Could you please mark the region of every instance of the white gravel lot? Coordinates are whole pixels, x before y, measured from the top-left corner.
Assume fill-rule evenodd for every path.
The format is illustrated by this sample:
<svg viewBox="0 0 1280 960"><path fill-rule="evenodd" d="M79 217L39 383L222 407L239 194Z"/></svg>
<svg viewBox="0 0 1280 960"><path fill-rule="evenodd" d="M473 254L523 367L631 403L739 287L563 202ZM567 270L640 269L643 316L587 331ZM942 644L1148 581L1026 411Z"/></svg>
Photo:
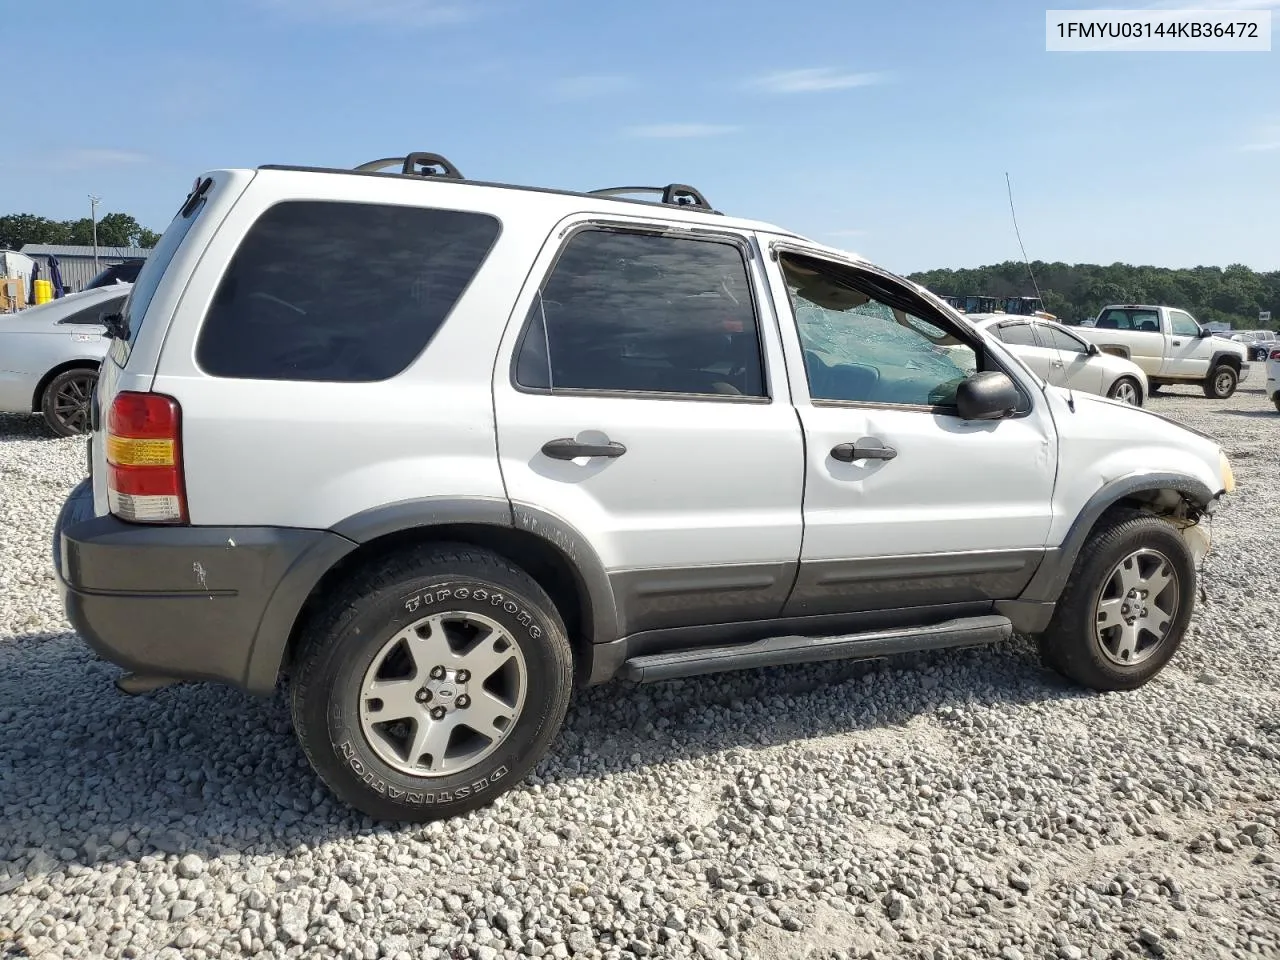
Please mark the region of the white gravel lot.
<svg viewBox="0 0 1280 960"><path fill-rule="evenodd" d="M190 958L240 956L368 958L629 957L1159 957L1280 957L1280 596L1276 593L1280 515L1280 419L1255 382L1225 403L1175 388L1150 404L1222 439L1237 469L1238 493L1216 518L1202 604L1183 649L1159 678L1137 693L1100 695L1073 688L1041 667L1027 642L871 664L827 664L712 677L639 688L616 684L586 692L538 774L484 811L425 827L385 828L359 818L329 798L294 745L284 698L257 700L222 687L191 685L130 700L110 686L117 668L96 660L65 623L49 567L49 533L62 497L83 474L83 441L48 439L31 419L0 420L0 957Z"/></svg>

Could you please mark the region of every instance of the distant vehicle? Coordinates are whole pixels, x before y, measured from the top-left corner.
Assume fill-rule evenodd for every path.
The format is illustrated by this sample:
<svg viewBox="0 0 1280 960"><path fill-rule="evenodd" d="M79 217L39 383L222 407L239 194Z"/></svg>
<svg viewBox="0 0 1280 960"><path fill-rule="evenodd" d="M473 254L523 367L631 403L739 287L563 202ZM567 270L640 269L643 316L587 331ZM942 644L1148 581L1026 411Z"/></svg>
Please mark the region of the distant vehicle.
<svg viewBox="0 0 1280 960"><path fill-rule="evenodd" d="M1013 297L999 298L987 296L961 296L945 295L940 298L957 310L969 314L983 314L1002 313L1022 316L1045 315L1043 303L1039 297Z"/></svg>
<svg viewBox="0 0 1280 960"><path fill-rule="evenodd" d="M1026 317L998 313L969 316L974 325L1003 341L1015 355L1048 383L1106 397L1141 407L1149 392L1148 378L1139 366L1128 359L1105 353L1060 323L1037 317Z"/></svg>
<svg viewBox="0 0 1280 960"><path fill-rule="evenodd" d="M1278 412L1280 412L1280 345L1270 349L1266 363L1266 394L1273 402Z"/></svg>
<svg viewBox="0 0 1280 960"><path fill-rule="evenodd" d="M1045 315L1045 310L1042 300L1037 297L1008 297L1003 300L1003 309L1006 314L1024 316Z"/></svg>
<svg viewBox="0 0 1280 960"><path fill-rule="evenodd" d="M109 343L101 316L120 312L133 284L118 284L79 292L0 318L0 413L36 414L42 416L49 428L60 437L88 432L90 425L90 403L96 386L99 368Z"/></svg>
<svg viewBox="0 0 1280 960"><path fill-rule="evenodd" d="M1245 344L1251 361L1263 362L1267 360L1271 349L1280 345L1280 336L1275 331L1267 330L1246 330L1232 332L1229 339L1233 341Z"/></svg>
<svg viewBox="0 0 1280 960"><path fill-rule="evenodd" d="M1234 393L1239 383L1247 379L1250 370L1244 345L1217 337L1186 311L1161 305L1113 304L1102 307L1092 327L1075 327L1080 337L1097 345L1101 351L1130 359L1146 373L1153 394L1163 385L1177 383L1199 383L1208 398L1225 399Z"/></svg>
<svg viewBox="0 0 1280 960"><path fill-rule="evenodd" d="M146 261L142 258L131 258L119 263L110 265L95 276L83 289L85 291L120 283L134 283Z"/></svg>

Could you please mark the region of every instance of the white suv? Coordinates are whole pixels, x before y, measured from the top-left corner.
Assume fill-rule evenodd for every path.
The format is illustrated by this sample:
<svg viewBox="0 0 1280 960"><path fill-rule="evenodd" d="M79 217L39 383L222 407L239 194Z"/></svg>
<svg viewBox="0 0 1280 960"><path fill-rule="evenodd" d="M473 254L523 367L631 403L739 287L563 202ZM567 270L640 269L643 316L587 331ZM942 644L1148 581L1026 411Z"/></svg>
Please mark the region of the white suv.
<svg viewBox="0 0 1280 960"><path fill-rule="evenodd" d="M88 479L67 498L54 533L54 562L69 618L95 651L130 670L116 682L133 694L181 680L214 680L266 695L287 675L297 736L316 771L341 798L376 818L431 820L482 805L521 780L557 736L573 687L621 678L648 681L799 661L875 656L1037 635L1045 662L1092 689L1134 689L1156 674L1179 647L1194 607L1197 561L1208 547L1199 521L1234 484L1219 444L1155 414L1044 384L995 340L917 286L863 260L766 224L721 215L686 185L657 189L658 201L465 181L442 157L413 154L394 172L273 167L213 171L198 181L146 264L118 321L96 393Z"/></svg>

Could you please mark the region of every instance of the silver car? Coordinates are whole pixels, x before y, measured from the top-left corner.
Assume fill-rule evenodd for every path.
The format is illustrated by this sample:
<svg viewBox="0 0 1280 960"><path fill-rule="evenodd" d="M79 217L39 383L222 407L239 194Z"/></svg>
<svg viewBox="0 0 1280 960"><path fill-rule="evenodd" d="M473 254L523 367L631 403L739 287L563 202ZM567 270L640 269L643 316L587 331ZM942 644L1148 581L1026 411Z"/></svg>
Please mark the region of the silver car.
<svg viewBox="0 0 1280 960"><path fill-rule="evenodd" d="M110 344L102 319L104 315L119 313L133 285L120 283L68 295L0 318L0 413L40 414L52 431L61 437L87 432L90 426L90 406L101 362Z"/></svg>
<svg viewBox="0 0 1280 960"><path fill-rule="evenodd" d="M1150 392L1149 381L1144 371L1133 361L1098 350L1097 346L1086 341L1061 324L1038 316L1023 316L998 313L967 315L969 321L1003 341L1011 351L1038 375L1051 384L1090 393L1141 407Z"/></svg>

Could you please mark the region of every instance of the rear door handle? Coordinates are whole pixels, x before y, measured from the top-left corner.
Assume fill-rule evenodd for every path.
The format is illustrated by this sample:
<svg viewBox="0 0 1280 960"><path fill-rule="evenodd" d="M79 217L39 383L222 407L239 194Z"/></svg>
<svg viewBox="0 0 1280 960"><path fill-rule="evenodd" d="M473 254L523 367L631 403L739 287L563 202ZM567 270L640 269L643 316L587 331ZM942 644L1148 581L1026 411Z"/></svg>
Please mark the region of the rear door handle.
<svg viewBox="0 0 1280 960"><path fill-rule="evenodd" d="M880 440L872 438L866 438L853 443L842 443L832 448L831 453L832 458L844 462L851 462L862 459L891 460L897 456L897 451L893 447L883 444Z"/></svg>
<svg viewBox="0 0 1280 960"><path fill-rule="evenodd" d="M541 448L543 454L551 458L563 460L570 460L581 457L599 457L616 458L626 453L626 448L622 443L613 441L605 443L584 443L571 438L561 438L548 441Z"/></svg>

